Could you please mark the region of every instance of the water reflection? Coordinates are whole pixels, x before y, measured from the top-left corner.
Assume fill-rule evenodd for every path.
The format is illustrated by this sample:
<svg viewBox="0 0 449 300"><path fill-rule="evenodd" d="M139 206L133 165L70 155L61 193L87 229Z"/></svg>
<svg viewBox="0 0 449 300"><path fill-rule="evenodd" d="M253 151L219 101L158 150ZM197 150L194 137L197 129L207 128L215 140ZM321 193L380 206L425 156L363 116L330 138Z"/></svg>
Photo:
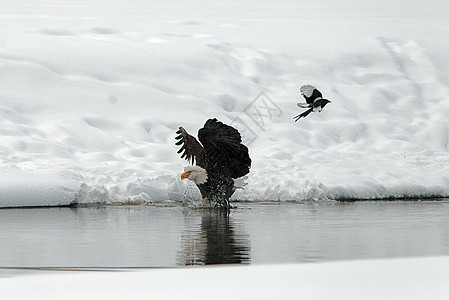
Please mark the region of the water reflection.
<svg viewBox="0 0 449 300"><path fill-rule="evenodd" d="M111 207L61 208L17 209L0 210L0 267L55 267L59 268L74 267L94 268L99 267L146 267L175 266L176 252L179 248L180 235L183 222L181 210L177 208L162 208L139 206Z"/></svg>
<svg viewBox="0 0 449 300"><path fill-rule="evenodd" d="M349 259L362 259L395 257L449 255L449 201L424 202L362 202L350 203L324 202L269 204L239 204L239 209L232 210L229 215L212 210L187 209L181 206L168 205L91 207L81 208L13 209L0 210L0 268L22 267L26 268L45 267L84 267L88 268L109 267L113 268L170 267L189 265L258 263L284 263Z"/></svg>
<svg viewBox="0 0 449 300"><path fill-rule="evenodd" d="M181 235L181 252L179 256L178 264L185 265L197 265L241 263L250 263L250 242L249 235L244 233L244 229L239 228L232 216L223 211L215 210L205 209L203 210L184 210L183 213L185 224L184 229Z"/></svg>

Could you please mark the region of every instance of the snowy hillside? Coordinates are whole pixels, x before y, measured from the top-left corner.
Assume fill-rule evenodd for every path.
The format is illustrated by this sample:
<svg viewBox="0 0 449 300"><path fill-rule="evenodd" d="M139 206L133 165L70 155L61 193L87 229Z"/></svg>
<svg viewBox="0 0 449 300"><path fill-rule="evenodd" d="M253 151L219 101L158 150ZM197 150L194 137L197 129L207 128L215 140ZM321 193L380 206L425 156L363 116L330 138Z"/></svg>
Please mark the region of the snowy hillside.
<svg viewBox="0 0 449 300"><path fill-rule="evenodd" d="M434 1L431 6L415 1L379 1L364 5L357 1L288 1L282 5L266 0L256 5L250 1L233 1L214 3L203 1L173 1L163 4L150 1L82 1L46 1L38 5L33 0L2 4L0 36L0 206L27 206L78 203L136 203L152 201L181 200L189 183L180 181L180 172L188 164L176 155L175 132L181 124L193 135L211 116L239 128L249 148L253 163L245 189L235 193L234 199L253 201L280 200L449 196L449 56L447 52L449 44L449 8L444 1ZM300 101L299 86L313 83L331 102L320 114L314 113L295 123L292 117L303 111L295 105Z"/></svg>

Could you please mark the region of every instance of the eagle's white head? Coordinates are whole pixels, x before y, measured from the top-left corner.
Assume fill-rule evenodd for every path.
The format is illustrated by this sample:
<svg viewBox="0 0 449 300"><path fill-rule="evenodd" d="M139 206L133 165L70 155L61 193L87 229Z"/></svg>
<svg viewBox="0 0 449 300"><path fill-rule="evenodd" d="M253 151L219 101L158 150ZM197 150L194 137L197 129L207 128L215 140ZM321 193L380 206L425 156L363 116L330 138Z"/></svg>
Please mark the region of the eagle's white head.
<svg viewBox="0 0 449 300"><path fill-rule="evenodd" d="M206 183L208 178L206 170L198 166L188 166L184 168L184 172L181 176L181 179L186 179L186 178L193 181L197 185Z"/></svg>

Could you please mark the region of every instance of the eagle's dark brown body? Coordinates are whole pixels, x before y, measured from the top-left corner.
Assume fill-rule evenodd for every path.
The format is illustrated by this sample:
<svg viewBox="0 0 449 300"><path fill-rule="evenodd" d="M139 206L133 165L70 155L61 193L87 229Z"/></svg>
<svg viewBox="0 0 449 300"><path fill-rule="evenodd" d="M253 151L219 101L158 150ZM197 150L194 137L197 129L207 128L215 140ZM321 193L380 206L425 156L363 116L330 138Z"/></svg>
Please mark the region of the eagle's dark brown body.
<svg viewBox="0 0 449 300"><path fill-rule="evenodd" d="M234 179L241 177L249 173L251 162L247 147L242 144L240 133L234 128L221 122L214 118L207 120L203 128L198 131L198 137L199 141L188 133L183 127L179 127L176 145L182 145L178 153L184 152L181 157L202 168L207 171L207 181L201 184L197 184L203 198L208 200L220 207L229 208L229 199L235 191L234 183Z"/></svg>

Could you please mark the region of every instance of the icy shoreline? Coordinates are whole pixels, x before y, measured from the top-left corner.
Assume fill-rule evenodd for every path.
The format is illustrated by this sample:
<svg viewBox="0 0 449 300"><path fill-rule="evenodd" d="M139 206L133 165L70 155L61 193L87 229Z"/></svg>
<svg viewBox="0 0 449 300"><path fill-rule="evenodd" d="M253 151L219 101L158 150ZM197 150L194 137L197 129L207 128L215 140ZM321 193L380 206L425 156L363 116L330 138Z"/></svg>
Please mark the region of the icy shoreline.
<svg viewBox="0 0 449 300"><path fill-rule="evenodd" d="M110 177L102 180L107 183L90 186L62 172L54 175L52 171L32 170L16 170L5 172L0 172L0 176L7 179L0 184L0 208L27 207L105 205L137 205L149 203L180 203L189 199L200 199L199 190L191 183L185 183L178 178L167 175L154 178L140 178L136 176L131 180L125 180L120 183ZM436 186L402 186L387 188L381 185L353 187L327 187L322 184L313 185L309 182L306 187L295 193L293 188L286 183L280 181L280 184L265 185L257 189L251 186L237 190L232 199L233 202L293 202L314 200L319 201L356 201L377 200L382 201L397 200L401 201L414 200L436 200L449 197L449 193L444 188Z"/></svg>
<svg viewBox="0 0 449 300"><path fill-rule="evenodd" d="M193 299L213 297L217 299L271 299L275 298L294 299L301 297L317 299L361 299L365 298L382 299L445 299L449 291L449 273L446 267L449 262L448 257L432 257L428 258L419 258L334 262L306 264L254 266L210 267L194 268L162 269L115 272L60 272L42 271L26 275L0 279L2 294L10 299L55 299L63 297L67 299L106 299L110 298L123 299L139 299L146 296L161 299Z"/></svg>

